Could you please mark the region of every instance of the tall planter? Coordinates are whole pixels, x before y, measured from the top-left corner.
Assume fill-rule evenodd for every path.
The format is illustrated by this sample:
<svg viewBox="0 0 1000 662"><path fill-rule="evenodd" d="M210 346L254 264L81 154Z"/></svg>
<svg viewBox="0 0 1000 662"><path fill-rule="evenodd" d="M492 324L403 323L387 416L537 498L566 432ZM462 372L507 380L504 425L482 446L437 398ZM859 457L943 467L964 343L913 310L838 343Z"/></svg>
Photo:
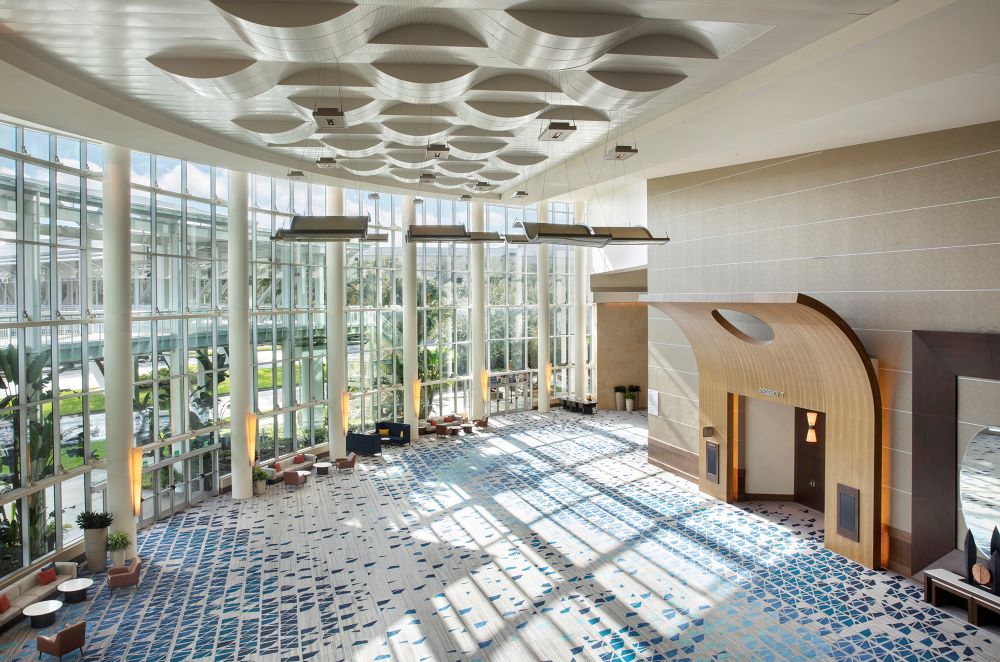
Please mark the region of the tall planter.
<svg viewBox="0 0 1000 662"><path fill-rule="evenodd" d="M108 527L100 529L84 529L85 551L87 565L91 573L103 572L107 566L107 545Z"/></svg>
<svg viewBox="0 0 1000 662"><path fill-rule="evenodd" d="M624 392L615 392L615 396L616 410L620 411L625 409L625 396Z"/></svg>
<svg viewBox="0 0 1000 662"><path fill-rule="evenodd" d="M626 410L630 412L634 411L635 399L633 398L625 398L625 404Z"/></svg>

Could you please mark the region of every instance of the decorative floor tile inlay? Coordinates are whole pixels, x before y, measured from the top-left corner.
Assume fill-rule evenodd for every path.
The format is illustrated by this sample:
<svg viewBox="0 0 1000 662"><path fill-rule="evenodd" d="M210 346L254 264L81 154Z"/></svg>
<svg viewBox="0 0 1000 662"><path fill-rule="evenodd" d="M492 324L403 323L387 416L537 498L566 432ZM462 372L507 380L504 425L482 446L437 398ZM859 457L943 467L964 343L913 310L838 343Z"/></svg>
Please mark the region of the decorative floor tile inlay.
<svg viewBox="0 0 1000 662"><path fill-rule="evenodd" d="M269 487L266 496L236 503L224 495L140 532L138 550L144 561L140 588L109 591L101 573L85 603L65 606L48 634L84 618L89 625L85 660L144 662L195 660L821 660L1000 660L1000 637L923 603L918 585L892 573L870 571L822 548L822 517L793 504L726 505L699 494L691 485L646 463L646 421L643 415L606 412L591 416L557 413L505 416L490 432L440 440L426 437L408 447L387 449L383 458L363 458L356 473L311 478L303 488ZM24 621L2 636L0 659L37 660L33 632Z"/></svg>

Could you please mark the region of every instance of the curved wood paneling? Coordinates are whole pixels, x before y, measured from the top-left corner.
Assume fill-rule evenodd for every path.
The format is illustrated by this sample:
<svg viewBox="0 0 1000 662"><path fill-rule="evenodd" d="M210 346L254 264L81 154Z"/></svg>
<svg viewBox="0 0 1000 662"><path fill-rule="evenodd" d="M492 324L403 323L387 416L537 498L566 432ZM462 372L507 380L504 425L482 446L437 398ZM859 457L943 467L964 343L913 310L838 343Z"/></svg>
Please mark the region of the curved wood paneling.
<svg viewBox="0 0 1000 662"><path fill-rule="evenodd" d="M699 489L721 500L732 501L731 443L727 393L737 393L826 413L825 540L827 548L869 567L881 566L881 400L875 371L861 342L851 328L836 313L815 299L801 294L758 294L750 295L645 295L642 299L671 317L683 330L695 354L699 372L700 426L716 428L715 440L720 442L720 465L726 469L717 483L705 479L705 439L700 440ZM772 326L774 341L748 343L729 331L714 318L713 311L721 307L752 315ZM836 534L836 492L838 483L860 490L860 538L857 542Z"/></svg>

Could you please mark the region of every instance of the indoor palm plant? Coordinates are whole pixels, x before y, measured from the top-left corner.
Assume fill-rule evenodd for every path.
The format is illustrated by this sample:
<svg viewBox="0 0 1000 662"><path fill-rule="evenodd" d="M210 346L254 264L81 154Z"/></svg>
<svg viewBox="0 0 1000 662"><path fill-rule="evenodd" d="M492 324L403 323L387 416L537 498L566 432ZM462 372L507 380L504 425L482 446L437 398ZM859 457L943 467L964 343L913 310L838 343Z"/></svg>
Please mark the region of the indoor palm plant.
<svg viewBox="0 0 1000 662"><path fill-rule="evenodd" d="M255 465L252 469L253 490L255 495L263 495L266 487L266 482L268 478L268 474L261 468Z"/></svg>
<svg viewBox="0 0 1000 662"><path fill-rule="evenodd" d="M76 520L78 526L84 531L85 549L86 559L88 568L93 573L104 571L106 567L107 555L108 528L113 520L113 515L103 512L84 511L78 514Z"/></svg>
<svg viewBox="0 0 1000 662"><path fill-rule="evenodd" d="M626 409L628 411L634 411L635 407L635 402L639 388L636 386L628 386L624 394Z"/></svg>
<svg viewBox="0 0 1000 662"><path fill-rule="evenodd" d="M131 539L127 533L123 532L116 532L108 536L107 542L107 546L112 556L112 565L116 568L124 567L125 553L132 545Z"/></svg>
<svg viewBox="0 0 1000 662"><path fill-rule="evenodd" d="M616 410L620 411L625 409L625 405L626 387L621 385L614 387L615 399Z"/></svg>

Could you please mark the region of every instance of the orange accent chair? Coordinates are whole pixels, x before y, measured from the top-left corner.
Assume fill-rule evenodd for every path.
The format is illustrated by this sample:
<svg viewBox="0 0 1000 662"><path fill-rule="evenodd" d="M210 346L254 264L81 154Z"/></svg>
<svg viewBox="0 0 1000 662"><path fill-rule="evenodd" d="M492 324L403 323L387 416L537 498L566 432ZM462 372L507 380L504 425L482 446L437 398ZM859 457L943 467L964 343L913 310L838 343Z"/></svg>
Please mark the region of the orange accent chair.
<svg viewBox="0 0 1000 662"><path fill-rule="evenodd" d="M489 414L481 419L476 419L473 421L474 425L478 428L484 429L488 427Z"/></svg>
<svg viewBox="0 0 1000 662"><path fill-rule="evenodd" d="M347 471L354 472L357 457L356 453L352 452L345 458L337 458L335 461L338 471Z"/></svg>
<svg viewBox="0 0 1000 662"><path fill-rule="evenodd" d="M305 484L307 475L305 472L293 471L285 471L283 477L284 486L297 486Z"/></svg>
<svg viewBox="0 0 1000 662"><path fill-rule="evenodd" d="M129 586L137 586L140 578L141 560L137 555L129 565L121 568L110 568L108 571L108 586L111 590L122 587Z"/></svg>
<svg viewBox="0 0 1000 662"><path fill-rule="evenodd" d="M36 640L39 656L46 654L57 657L61 660L63 656L75 650L79 650L82 656L86 635L86 622L81 622L63 629L52 637L39 635Z"/></svg>

